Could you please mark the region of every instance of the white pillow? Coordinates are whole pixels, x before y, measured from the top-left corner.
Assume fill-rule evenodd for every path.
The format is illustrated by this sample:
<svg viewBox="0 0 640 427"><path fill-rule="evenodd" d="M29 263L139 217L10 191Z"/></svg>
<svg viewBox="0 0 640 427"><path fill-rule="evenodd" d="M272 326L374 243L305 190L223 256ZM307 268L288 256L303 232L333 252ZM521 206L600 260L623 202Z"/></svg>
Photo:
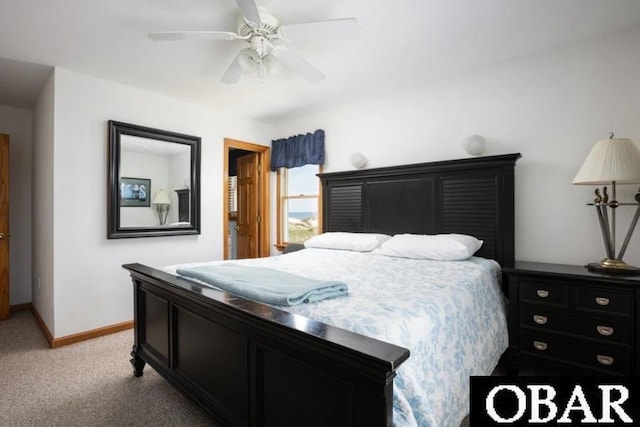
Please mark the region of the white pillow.
<svg viewBox="0 0 640 427"><path fill-rule="evenodd" d="M458 234L421 235L409 234L400 234L394 236L372 252L375 254L416 259L424 259L448 261L466 260L481 248L483 241L471 236Z"/></svg>
<svg viewBox="0 0 640 427"><path fill-rule="evenodd" d="M312 248L333 249L366 252L371 251L392 237L384 234L368 233L330 232L327 232L308 239L304 243L305 248Z"/></svg>

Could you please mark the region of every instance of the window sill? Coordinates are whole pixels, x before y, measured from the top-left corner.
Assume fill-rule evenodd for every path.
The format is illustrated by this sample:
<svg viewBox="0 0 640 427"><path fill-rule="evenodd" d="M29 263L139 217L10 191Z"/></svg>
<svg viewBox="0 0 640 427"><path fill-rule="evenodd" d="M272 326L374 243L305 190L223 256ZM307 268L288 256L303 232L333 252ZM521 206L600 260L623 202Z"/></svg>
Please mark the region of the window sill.
<svg viewBox="0 0 640 427"><path fill-rule="evenodd" d="M303 243L294 243L288 242L286 243L281 243L273 245L277 248L277 249L285 254L288 253L297 251L305 248Z"/></svg>

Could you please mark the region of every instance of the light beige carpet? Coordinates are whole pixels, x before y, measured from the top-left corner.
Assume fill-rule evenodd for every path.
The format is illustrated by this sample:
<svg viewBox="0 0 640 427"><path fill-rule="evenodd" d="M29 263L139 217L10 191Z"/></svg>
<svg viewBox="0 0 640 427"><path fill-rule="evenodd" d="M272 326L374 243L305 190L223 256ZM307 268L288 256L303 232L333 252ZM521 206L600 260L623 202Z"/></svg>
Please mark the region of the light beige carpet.
<svg viewBox="0 0 640 427"><path fill-rule="evenodd" d="M0 426L215 426L208 415L159 376L154 370L147 366L142 377L134 378L129 360L129 355L133 342L133 330L126 331L51 350L30 311L20 311L12 314L8 320L0 322Z"/></svg>

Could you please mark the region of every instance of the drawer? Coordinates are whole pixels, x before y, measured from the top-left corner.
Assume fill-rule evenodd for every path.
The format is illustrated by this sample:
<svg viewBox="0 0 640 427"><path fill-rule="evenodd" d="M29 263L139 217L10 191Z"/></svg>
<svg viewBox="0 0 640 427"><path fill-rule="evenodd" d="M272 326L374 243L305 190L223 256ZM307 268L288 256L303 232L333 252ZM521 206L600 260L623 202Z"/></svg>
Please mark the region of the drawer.
<svg viewBox="0 0 640 427"><path fill-rule="evenodd" d="M564 312L555 312L524 304L521 306L520 313L520 322L522 327L527 327L549 332L571 333L573 332L567 321L568 315Z"/></svg>
<svg viewBox="0 0 640 427"><path fill-rule="evenodd" d="M631 354L623 351L613 350L604 346L593 346L586 344L582 341L550 336L543 334L534 333L521 333L520 344L520 351L528 355L577 365L614 375L631 375L633 363Z"/></svg>
<svg viewBox="0 0 640 427"><path fill-rule="evenodd" d="M540 307L529 306L525 304L521 308L520 322L522 327L553 333L558 333L571 334L583 338L600 341L603 343L615 344L631 348L633 344L633 337L634 329L633 325L618 318L599 318L583 316L560 311L551 311L538 308Z"/></svg>
<svg viewBox="0 0 640 427"><path fill-rule="evenodd" d="M544 305L560 307L568 307L568 286L564 284L555 282L531 279L520 279L520 300Z"/></svg>
<svg viewBox="0 0 640 427"><path fill-rule="evenodd" d="M607 315L631 317L633 316L634 295L632 291L628 291L618 288L590 288L574 287L574 305L576 311L580 311Z"/></svg>

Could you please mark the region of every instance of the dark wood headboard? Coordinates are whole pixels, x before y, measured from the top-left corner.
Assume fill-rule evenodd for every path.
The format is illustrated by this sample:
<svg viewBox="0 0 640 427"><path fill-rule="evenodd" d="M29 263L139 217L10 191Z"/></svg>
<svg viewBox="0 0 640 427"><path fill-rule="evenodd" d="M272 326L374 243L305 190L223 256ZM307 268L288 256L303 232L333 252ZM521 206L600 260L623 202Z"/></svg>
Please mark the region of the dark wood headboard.
<svg viewBox="0 0 640 427"><path fill-rule="evenodd" d="M390 234L407 233L424 234L455 233L472 235L485 241L477 255L497 260L503 267L512 266L514 262L514 167L521 154L509 154L351 171L319 174L323 188L323 231L373 232Z"/></svg>

